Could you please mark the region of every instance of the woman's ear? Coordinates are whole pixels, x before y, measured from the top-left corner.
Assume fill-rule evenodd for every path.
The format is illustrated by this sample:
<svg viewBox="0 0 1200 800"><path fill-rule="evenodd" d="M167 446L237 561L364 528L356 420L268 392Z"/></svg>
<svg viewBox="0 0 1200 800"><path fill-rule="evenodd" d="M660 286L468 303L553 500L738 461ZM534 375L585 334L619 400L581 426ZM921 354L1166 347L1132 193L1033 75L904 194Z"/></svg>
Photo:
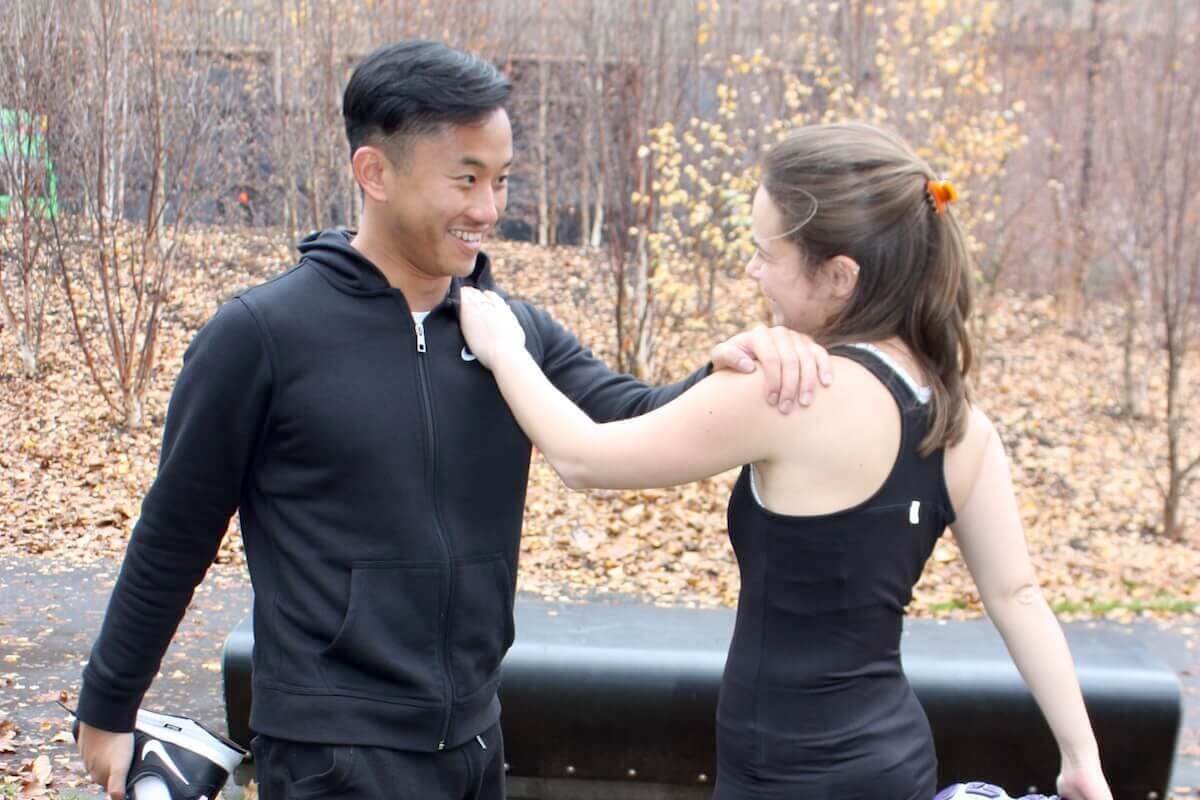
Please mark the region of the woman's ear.
<svg viewBox="0 0 1200 800"><path fill-rule="evenodd" d="M391 164L386 155L378 148L371 146L362 146L355 151L352 157L352 167L355 178L365 194L372 199L379 202L386 202L388 193L387 184L385 180L385 173L391 168Z"/></svg>
<svg viewBox="0 0 1200 800"><path fill-rule="evenodd" d="M828 261L826 267L826 272L833 297L840 301L846 301L852 296L857 285L860 269L859 264L853 259L844 255L838 255Z"/></svg>

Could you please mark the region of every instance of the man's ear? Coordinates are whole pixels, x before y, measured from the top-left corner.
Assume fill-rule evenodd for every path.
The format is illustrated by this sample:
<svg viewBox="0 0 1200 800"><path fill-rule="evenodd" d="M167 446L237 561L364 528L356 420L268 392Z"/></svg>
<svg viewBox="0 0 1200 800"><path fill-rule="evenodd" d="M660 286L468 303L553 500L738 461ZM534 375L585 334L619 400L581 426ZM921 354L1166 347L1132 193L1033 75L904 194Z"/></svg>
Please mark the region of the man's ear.
<svg viewBox="0 0 1200 800"><path fill-rule="evenodd" d="M385 173L395 168L387 156L380 148L368 145L357 148L352 157L352 165L353 173L357 182L367 196L378 202L386 202L388 194L388 183L385 179Z"/></svg>
<svg viewBox="0 0 1200 800"><path fill-rule="evenodd" d="M831 292L834 298L840 301L846 301L852 296L857 285L860 269L859 264L853 259L844 255L838 255L829 260L826 265L826 272Z"/></svg>

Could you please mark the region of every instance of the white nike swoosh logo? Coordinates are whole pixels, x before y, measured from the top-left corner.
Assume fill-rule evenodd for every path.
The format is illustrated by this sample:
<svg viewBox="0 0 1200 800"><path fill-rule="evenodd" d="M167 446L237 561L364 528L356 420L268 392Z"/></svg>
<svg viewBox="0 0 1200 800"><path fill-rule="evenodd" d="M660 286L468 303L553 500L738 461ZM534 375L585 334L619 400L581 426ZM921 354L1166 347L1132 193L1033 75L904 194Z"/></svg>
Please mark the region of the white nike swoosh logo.
<svg viewBox="0 0 1200 800"><path fill-rule="evenodd" d="M170 756L166 751L162 743L153 739L149 739L143 747L142 756L142 760L145 760L148 754L152 753L156 754L163 763L186 785L190 783L183 774Z"/></svg>
<svg viewBox="0 0 1200 800"><path fill-rule="evenodd" d="M468 362L477 360L476 356L468 350L468 348L464 346L461 352L461 356L462 360Z"/></svg>

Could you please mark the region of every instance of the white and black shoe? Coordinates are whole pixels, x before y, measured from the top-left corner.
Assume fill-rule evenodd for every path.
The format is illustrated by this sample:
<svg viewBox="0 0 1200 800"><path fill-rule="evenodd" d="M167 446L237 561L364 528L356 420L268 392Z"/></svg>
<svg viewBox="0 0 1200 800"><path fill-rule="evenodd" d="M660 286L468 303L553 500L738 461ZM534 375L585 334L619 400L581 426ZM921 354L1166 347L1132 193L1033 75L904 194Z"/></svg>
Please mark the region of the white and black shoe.
<svg viewBox="0 0 1200 800"><path fill-rule="evenodd" d="M1002 788L992 784L981 782L958 783L945 788L936 795L934 800L1059 800L1056 796L1048 797L1040 794L1026 795L1020 798L1013 798Z"/></svg>
<svg viewBox="0 0 1200 800"><path fill-rule="evenodd" d="M135 798L139 796L138 783L156 777L167 787L171 800L214 800L228 778L245 757L246 751L225 737L208 729L191 719L139 710L136 719L134 734L134 756L127 781L127 789Z"/></svg>
<svg viewBox="0 0 1200 800"><path fill-rule="evenodd" d="M188 718L138 710L135 723L133 759L126 782L127 797L137 800L214 800L230 775L247 755L245 750L227 738ZM78 741L79 721L76 717L72 734ZM74 717L76 713L60 702L60 706Z"/></svg>

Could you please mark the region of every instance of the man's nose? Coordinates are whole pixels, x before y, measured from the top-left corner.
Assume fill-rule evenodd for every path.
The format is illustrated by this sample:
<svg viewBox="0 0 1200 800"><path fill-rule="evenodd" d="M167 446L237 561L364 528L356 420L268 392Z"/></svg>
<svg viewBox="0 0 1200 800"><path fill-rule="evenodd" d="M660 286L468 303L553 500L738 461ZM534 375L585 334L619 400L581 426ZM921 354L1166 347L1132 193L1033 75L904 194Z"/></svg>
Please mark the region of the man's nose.
<svg viewBox="0 0 1200 800"><path fill-rule="evenodd" d="M473 222L483 225L494 225L498 220L501 210L494 191L487 187L474 200L468 212L468 216Z"/></svg>

